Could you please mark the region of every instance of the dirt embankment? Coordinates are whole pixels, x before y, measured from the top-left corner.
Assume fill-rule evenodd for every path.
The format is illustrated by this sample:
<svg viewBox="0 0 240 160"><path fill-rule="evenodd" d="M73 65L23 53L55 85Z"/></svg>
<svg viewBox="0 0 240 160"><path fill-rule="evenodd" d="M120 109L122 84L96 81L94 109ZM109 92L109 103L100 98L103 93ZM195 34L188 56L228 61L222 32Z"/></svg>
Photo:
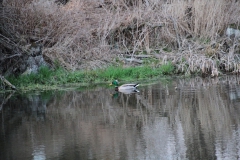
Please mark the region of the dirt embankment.
<svg viewBox="0 0 240 160"><path fill-rule="evenodd" d="M145 0L141 1L137 0L95 0L91 1L85 0L60 0L56 1L44 0L37 1L33 0L4 0L1 2L0 29L0 74L18 74L35 72L40 65L53 65L58 64L70 70L102 68L114 63L135 64L141 64L145 62L143 59L154 59L154 63L150 64L156 67L170 60L175 65L177 73L199 73L217 75L219 71L240 72L239 57L239 40L238 29L240 9L240 2L221 0L194 0L190 1L180 0ZM229 26L237 30L229 30L229 36L226 36L226 31Z"/></svg>

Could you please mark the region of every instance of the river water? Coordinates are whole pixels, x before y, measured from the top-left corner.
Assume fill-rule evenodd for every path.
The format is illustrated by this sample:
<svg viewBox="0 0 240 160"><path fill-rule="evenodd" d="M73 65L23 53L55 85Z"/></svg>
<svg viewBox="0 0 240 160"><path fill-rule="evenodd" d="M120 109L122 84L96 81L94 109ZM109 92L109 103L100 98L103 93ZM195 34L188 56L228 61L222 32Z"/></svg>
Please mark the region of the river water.
<svg viewBox="0 0 240 160"><path fill-rule="evenodd" d="M236 76L226 76L218 78L201 78L160 80L150 84L143 82L139 87L139 93L127 95L122 93L118 93L106 85L102 87L98 86L93 89L87 88L68 91L56 91L23 93L8 93L0 94L0 159L3 160L61 160L100 159L104 160L113 159L133 160L138 159L168 160L217 159L236 160L240 158L240 77Z"/></svg>

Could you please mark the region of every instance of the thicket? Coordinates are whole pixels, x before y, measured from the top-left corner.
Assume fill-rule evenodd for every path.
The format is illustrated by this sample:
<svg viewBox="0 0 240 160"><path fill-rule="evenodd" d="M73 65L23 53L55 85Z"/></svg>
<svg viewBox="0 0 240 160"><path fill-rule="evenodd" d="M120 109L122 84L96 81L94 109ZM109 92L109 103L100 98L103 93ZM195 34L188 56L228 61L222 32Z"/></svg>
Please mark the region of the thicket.
<svg viewBox="0 0 240 160"><path fill-rule="evenodd" d="M147 54L158 60L158 65L166 64L169 60L174 64L178 73L211 73L218 70L240 72L239 57L239 42L237 38L226 37L225 33L228 26L238 26L240 19L240 2L233 0L122 0L71 0L67 1L37 0L3 0L0 5L1 10L0 21L0 44L2 44L0 53L1 57L0 60L1 66L5 66L2 73L14 65L17 66L20 55L18 49L23 53L33 44L40 44L43 48L44 59L51 64L57 62L62 66L69 70L90 69L102 68L114 64L118 65L121 64L134 63L133 58L137 55ZM15 52L7 50L7 45L14 46ZM125 55L131 55L131 60L127 59Z"/></svg>

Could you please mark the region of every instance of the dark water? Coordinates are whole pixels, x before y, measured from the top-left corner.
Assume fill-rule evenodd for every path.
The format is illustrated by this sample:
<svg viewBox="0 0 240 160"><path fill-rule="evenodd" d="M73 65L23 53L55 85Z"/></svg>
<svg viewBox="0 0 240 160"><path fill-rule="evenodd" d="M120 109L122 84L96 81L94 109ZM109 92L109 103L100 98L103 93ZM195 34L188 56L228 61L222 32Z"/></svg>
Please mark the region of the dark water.
<svg viewBox="0 0 240 160"><path fill-rule="evenodd" d="M113 95L114 88L98 87L96 89L86 90L43 92L27 93L23 94L15 93L11 93L0 94L0 160L43 160L47 159L58 160L103 159L103 160L124 159L140 159L172 160L199 159L203 160L214 159L236 160L240 158L240 77L232 76L213 79L209 78L204 79L196 78L185 80L176 80L161 82L160 81L150 85L143 85L139 87L140 92L136 94L126 95L120 93Z"/></svg>

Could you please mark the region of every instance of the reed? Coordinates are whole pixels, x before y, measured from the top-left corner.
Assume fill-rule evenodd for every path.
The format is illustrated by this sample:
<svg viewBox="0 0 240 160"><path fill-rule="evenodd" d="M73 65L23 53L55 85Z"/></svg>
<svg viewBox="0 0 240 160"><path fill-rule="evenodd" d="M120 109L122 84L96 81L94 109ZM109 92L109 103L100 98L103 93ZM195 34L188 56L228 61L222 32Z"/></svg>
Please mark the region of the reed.
<svg viewBox="0 0 240 160"><path fill-rule="evenodd" d="M172 48L169 50L176 54L181 50L195 49L206 42L200 39L208 39L207 45L213 42L224 36L225 28L230 24L239 24L240 5L238 1L212 0L150 0L140 1L132 0L128 1L124 0L119 1L111 0L106 1L96 0L92 1L84 0L72 0L64 5L47 0L41 0L37 1L33 0L9 0L2 2L2 13L0 19L2 31L9 39L23 48L34 42L43 44L44 48L43 53L52 63L57 60L61 66L69 70L76 70L88 68L94 69L99 68L104 68L113 62L113 58L120 53L128 52L135 54L139 51L144 50L150 55L155 49Z"/></svg>

